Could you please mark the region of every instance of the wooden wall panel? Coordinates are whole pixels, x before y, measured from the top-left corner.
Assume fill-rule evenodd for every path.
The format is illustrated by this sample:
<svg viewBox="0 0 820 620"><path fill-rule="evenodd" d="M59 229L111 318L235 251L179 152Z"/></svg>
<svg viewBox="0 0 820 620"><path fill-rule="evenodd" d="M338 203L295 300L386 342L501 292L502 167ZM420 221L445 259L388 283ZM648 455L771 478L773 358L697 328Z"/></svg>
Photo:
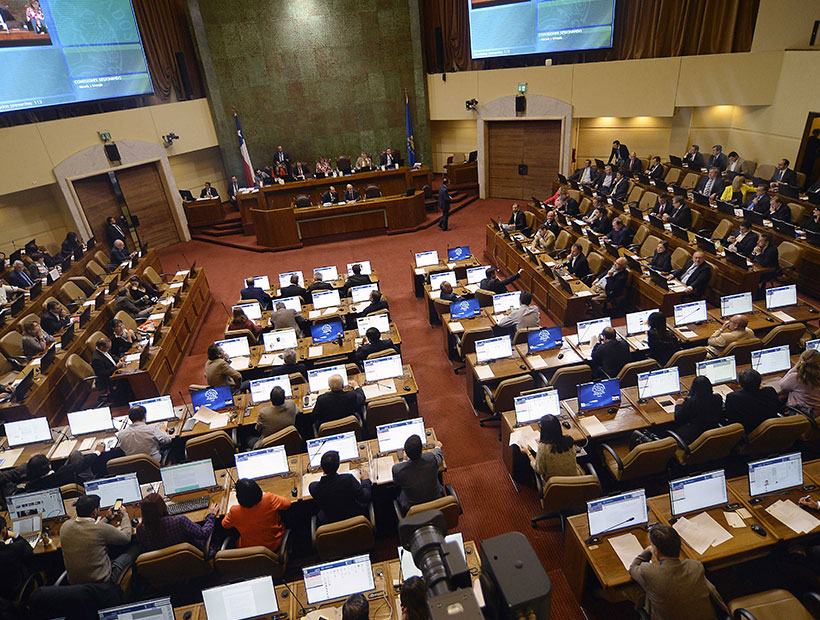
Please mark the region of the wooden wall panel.
<svg viewBox="0 0 820 620"><path fill-rule="evenodd" d="M180 241L180 236L171 213L156 162L116 171L116 176L131 214L140 218L139 236L143 243L148 242L153 248L161 248Z"/></svg>
<svg viewBox="0 0 820 620"><path fill-rule="evenodd" d="M107 245L107 240L105 232L105 218L112 216L119 217L122 212L121 207L107 174L103 174L76 180L72 182L87 220L98 242Z"/></svg>
<svg viewBox="0 0 820 620"><path fill-rule="evenodd" d="M513 199L527 199L533 195L543 195L556 177L560 163L561 120L533 120L531 121L492 121L487 124L488 145L489 196L493 197ZM518 174L518 164L527 164L529 173L523 176Z"/></svg>

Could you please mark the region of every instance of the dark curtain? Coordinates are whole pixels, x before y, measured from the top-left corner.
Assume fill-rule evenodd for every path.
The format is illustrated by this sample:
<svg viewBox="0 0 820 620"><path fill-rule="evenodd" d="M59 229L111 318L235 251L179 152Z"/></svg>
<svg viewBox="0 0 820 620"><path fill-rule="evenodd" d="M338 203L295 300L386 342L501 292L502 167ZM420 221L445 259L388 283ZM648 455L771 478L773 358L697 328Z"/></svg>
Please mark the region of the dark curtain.
<svg viewBox="0 0 820 620"><path fill-rule="evenodd" d="M554 64L561 64L737 52L750 51L760 0L618 0L616 5L613 47L605 50L554 53L475 60L471 59L468 9L470 0L423 0L423 21L427 71L430 73L543 65L546 58L551 58ZM437 53L437 39L441 32L441 50Z"/></svg>
<svg viewBox="0 0 820 620"><path fill-rule="evenodd" d="M184 52L194 98L203 97L204 91L198 62L195 55L193 38L188 25L185 0L132 0L154 88L154 95L130 97L73 104L23 111L17 111L0 114L0 127L4 127L128 109L171 102L173 92L177 100L186 99L177 66L175 52Z"/></svg>

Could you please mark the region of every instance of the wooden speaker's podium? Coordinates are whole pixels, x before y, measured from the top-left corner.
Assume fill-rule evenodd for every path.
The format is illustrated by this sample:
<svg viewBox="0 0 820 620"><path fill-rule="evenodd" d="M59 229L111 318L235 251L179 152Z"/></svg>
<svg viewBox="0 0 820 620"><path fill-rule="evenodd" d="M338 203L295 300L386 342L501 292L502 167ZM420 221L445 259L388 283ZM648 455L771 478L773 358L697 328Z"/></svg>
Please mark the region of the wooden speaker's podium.
<svg viewBox="0 0 820 620"><path fill-rule="evenodd" d="M298 248L302 247L293 207L266 210L256 209L250 209L251 216L258 244L278 250Z"/></svg>

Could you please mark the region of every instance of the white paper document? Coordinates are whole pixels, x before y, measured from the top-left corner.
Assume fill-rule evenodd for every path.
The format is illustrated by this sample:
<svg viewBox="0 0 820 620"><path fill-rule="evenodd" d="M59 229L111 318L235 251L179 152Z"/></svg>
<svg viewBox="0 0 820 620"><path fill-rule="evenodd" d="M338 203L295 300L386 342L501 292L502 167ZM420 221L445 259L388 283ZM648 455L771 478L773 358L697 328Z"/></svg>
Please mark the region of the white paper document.
<svg viewBox="0 0 820 620"><path fill-rule="evenodd" d="M366 399L370 399L385 395L394 394L398 391L397 390L394 379L387 379L364 385L362 389L365 395Z"/></svg>
<svg viewBox="0 0 820 620"><path fill-rule="evenodd" d="M724 517L728 525L733 528L742 528L746 527L744 522L742 518L735 512L724 511Z"/></svg>
<svg viewBox="0 0 820 620"><path fill-rule="evenodd" d="M807 533L815 529L820 524L820 520L801 508L789 499L785 500L779 500L767 508L766 512L770 514L798 534Z"/></svg>
<svg viewBox="0 0 820 620"><path fill-rule="evenodd" d="M228 425L230 420L230 415L226 413L216 413L211 420L210 425L211 430L222 428Z"/></svg>
<svg viewBox="0 0 820 620"><path fill-rule="evenodd" d="M311 320L318 318L322 315L320 310L310 310L308 314L308 318Z"/></svg>
<svg viewBox="0 0 820 620"><path fill-rule="evenodd" d="M531 355L526 358L528 363L532 369L536 370L543 369L547 367L547 363L541 356L537 355Z"/></svg>
<svg viewBox="0 0 820 620"><path fill-rule="evenodd" d="M302 479L302 494L303 498L310 498L309 485L313 482L320 480L323 474L321 471L319 472L309 473L303 474Z"/></svg>
<svg viewBox="0 0 820 620"><path fill-rule="evenodd" d="M258 364L259 366L278 365L283 365L284 363L283 354L279 353L266 353L261 356Z"/></svg>
<svg viewBox="0 0 820 620"><path fill-rule="evenodd" d="M575 292L575 296L578 297L585 297L592 296L593 292L590 290L583 290Z"/></svg>
<svg viewBox="0 0 820 620"><path fill-rule="evenodd" d="M785 312L781 311L777 311L775 312L771 312L772 316L773 316L785 323L790 323L795 321L795 319Z"/></svg>
<svg viewBox="0 0 820 620"><path fill-rule="evenodd" d="M141 352L139 352L135 353L129 354L125 356L125 362L128 363L138 362L141 355Z"/></svg>
<svg viewBox="0 0 820 620"><path fill-rule="evenodd" d="M464 328L461 322L456 321L454 322L449 322L449 327L451 332L456 333L463 332Z"/></svg>
<svg viewBox="0 0 820 620"><path fill-rule="evenodd" d="M578 420L586 432L591 436L601 435L607 432L606 426L594 416L579 417Z"/></svg>
<svg viewBox="0 0 820 620"><path fill-rule="evenodd" d="M635 558L643 552L643 548L635 535L631 533L625 534L613 537L607 539L626 570L628 570Z"/></svg>
<svg viewBox="0 0 820 620"><path fill-rule="evenodd" d="M386 456L378 457L373 461L375 473L374 484L386 484L392 482L392 468L394 464L393 455L388 455Z"/></svg>
<svg viewBox="0 0 820 620"><path fill-rule="evenodd" d="M732 535L721 526L707 513L703 512L689 519L682 517L673 526L687 544L700 555L713 546L717 546L731 539Z"/></svg>
<svg viewBox="0 0 820 620"><path fill-rule="evenodd" d="M479 284L467 284L463 287L472 293L475 294L476 291L480 288Z"/></svg>
<svg viewBox="0 0 820 620"><path fill-rule="evenodd" d="M58 444L56 448L49 457L52 460L56 460L68 457L74 449L77 443L77 440L63 440Z"/></svg>
<svg viewBox="0 0 820 620"><path fill-rule="evenodd" d="M17 448L13 449L8 449L0 453L0 469L4 469L13 467L23 452L24 448Z"/></svg>
<svg viewBox="0 0 820 620"><path fill-rule="evenodd" d="M309 358L315 357L319 357L323 355L323 348L322 344L317 346L313 346L309 347L308 356Z"/></svg>
<svg viewBox="0 0 820 620"><path fill-rule="evenodd" d="M234 370L239 371L245 370L249 367L250 363L250 358L246 357L231 358L231 366Z"/></svg>
<svg viewBox="0 0 820 620"><path fill-rule="evenodd" d="M494 374L491 367L488 365L483 365L474 367L476 376L480 380L487 380L493 378Z"/></svg>
<svg viewBox="0 0 820 620"><path fill-rule="evenodd" d="M515 429L511 432L509 441L510 446L517 445L525 451L531 450L537 452L540 433L531 426L529 424Z"/></svg>
<svg viewBox="0 0 820 620"><path fill-rule="evenodd" d="M97 439L94 437L88 437L83 440L80 444L78 448L79 452L84 452L93 450L97 443Z"/></svg>

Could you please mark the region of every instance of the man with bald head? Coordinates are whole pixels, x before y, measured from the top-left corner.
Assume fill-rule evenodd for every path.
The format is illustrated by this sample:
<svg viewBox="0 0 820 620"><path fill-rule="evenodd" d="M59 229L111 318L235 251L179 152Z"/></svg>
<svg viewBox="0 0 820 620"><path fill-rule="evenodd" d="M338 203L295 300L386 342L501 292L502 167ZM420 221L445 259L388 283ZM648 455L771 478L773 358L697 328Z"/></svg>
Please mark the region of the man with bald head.
<svg viewBox="0 0 820 620"><path fill-rule="evenodd" d="M350 391L344 391L344 381L341 375L335 374L328 379L329 391L322 393L316 401L312 414L313 421L317 429L322 423L340 419L352 415L359 417L359 412L365 401L365 397L362 390L354 380L349 380Z"/></svg>
<svg viewBox="0 0 820 620"><path fill-rule="evenodd" d="M683 268L674 271L670 274L670 278L674 277L679 279L687 288L683 299L692 299L699 300L704 298L705 292L711 278L711 268L705 260L705 254L699 250L692 255L692 259L688 261Z"/></svg>
<svg viewBox="0 0 820 620"><path fill-rule="evenodd" d="M117 239L113 245L110 255L111 264L118 265L131 259L133 253L129 252L124 243L121 239Z"/></svg>
<svg viewBox="0 0 820 620"><path fill-rule="evenodd" d="M754 332L748 326L748 316L741 314L731 317L709 337L708 342L707 350L710 357L715 358L721 357L726 348L731 344L740 340L754 338Z"/></svg>
<svg viewBox="0 0 820 620"><path fill-rule="evenodd" d="M615 301L622 297L628 282L628 278L627 263L625 258L621 257L616 260L611 268L607 271L600 273L597 278L593 283L591 288L595 294L591 299L595 313L600 314L602 310L602 305L607 301Z"/></svg>
<svg viewBox="0 0 820 620"><path fill-rule="evenodd" d="M347 202L355 202L360 200L361 196L359 190L355 189L352 184L347 184L345 189L344 196L344 200Z"/></svg>

